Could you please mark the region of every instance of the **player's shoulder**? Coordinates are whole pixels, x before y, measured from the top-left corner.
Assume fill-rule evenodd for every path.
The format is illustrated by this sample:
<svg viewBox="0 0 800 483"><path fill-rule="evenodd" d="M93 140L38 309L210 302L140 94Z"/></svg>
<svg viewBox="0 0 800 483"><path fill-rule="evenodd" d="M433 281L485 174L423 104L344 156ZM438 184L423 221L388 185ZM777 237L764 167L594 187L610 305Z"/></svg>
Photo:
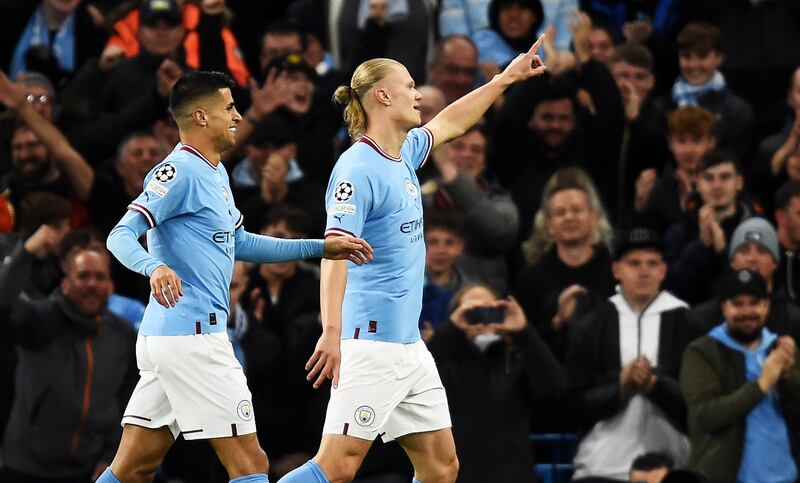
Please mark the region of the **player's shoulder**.
<svg viewBox="0 0 800 483"><path fill-rule="evenodd" d="M197 176L201 172L198 168L202 166L197 160L195 155L182 148L179 144L174 150L170 153L160 162L155 165L147 175L147 179L151 179L163 184L169 183L178 184L182 184L181 181Z"/></svg>

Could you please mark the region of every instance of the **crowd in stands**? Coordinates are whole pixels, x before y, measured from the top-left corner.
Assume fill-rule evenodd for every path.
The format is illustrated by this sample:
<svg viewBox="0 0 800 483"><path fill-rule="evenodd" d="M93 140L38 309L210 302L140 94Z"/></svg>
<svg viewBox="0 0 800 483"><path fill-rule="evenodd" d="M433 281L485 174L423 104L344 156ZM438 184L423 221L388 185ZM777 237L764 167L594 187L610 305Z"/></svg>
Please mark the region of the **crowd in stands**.
<svg viewBox="0 0 800 483"><path fill-rule="evenodd" d="M437 364L448 397L461 467L458 482L537 482L531 433L577 434L569 472L576 481L796 481L799 475L800 366L795 364L800 327L800 49L800 3L790 0L173 0L8 0L0 3L0 279L0 458L0 483L74 483L92 481L109 465L121 435L120 418L138 377L135 356L136 330L150 296L148 280L122 267L105 251L105 238L143 187L143 179L180 141L167 106L171 86L188 70L226 71L236 83L233 94L243 118L237 129L237 146L223 154L235 200L249 231L280 238L320 238L325 228L324 192L336 158L353 143L330 96L366 58L391 57L403 63L416 81L423 123L494 75L545 32L541 54L548 72L508 89L473 129L435 152L418 174L425 211L426 275L419 329ZM270 458L270 478L278 478L307 460L318 447L330 385L314 391L303 368L320 334L319 264L305 261L256 265L237 261L232 281L228 334L249 381L260 441ZM156 476L159 483L228 481L208 444L179 439ZM412 468L397 444L375 443L356 480L363 483L410 482Z"/></svg>

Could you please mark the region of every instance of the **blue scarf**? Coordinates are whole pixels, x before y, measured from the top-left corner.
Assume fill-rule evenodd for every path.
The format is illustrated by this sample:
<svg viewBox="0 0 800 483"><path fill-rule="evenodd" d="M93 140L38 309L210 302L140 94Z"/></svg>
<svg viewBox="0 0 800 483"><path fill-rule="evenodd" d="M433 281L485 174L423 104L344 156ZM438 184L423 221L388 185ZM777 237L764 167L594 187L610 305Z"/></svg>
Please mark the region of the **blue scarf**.
<svg viewBox="0 0 800 483"><path fill-rule="evenodd" d="M75 70L75 12L71 13L57 31L52 44L41 6L34 11L21 35L13 54L10 70L10 77L15 79L18 73L27 71L25 56L30 47L37 46L45 46L49 48L56 59L60 69L71 72Z"/></svg>
<svg viewBox="0 0 800 483"><path fill-rule="evenodd" d="M713 77L707 82L701 85L691 85L685 81L682 76L677 79L672 89L672 100L679 106L697 106L699 97L708 92L722 92L726 87L726 82L723 75L717 70Z"/></svg>

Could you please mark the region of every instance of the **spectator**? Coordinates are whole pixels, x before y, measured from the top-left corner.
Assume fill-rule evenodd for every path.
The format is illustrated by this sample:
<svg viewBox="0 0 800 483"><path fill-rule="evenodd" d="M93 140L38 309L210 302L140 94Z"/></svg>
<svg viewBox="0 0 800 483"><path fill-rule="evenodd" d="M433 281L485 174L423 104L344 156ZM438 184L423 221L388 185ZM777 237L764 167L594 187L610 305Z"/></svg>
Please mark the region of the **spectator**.
<svg viewBox="0 0 800 483"><path fill-rule="evenodd" d="M787 95L786 102L789 109L789 114L781 131L766 138L759 145L754 158L751 175L757 193L762 200L771 202L771 196L781 184L789 178L800 179L800 161L797 156L800 145L800 68L796 68L792 74ZM771 211L771 206L767 206L767 211Z"/></svg>
<svg viewBox="0 0 800 483"><path fill-rule="evenodd" d="M666 258L671 268L666 287L679 297L693 305L707 299L711 294L710 289L713 282L725 265L724 255L736 227L744 220L760 212L760 207L749 203L746 195L741 195L744 183L738 161L733 153L715 149L706 153L700 161L696 178L697 193L687 202L687 210L682 220L670 226L665 235Z"/></svg>
<svg viewBox="0 0 800 483"><path fill-rule="evenodd" d="M653 452L638 455L634 460L631 466L630 473L630 483L660 483L672 469L673 465L673 461L671 457L665 453Z"/></svg>
<svg viewBox="0 0 800 483"><path fill-rule="evenodd" d="M775 276L780 258L780 252L777 234L769 222L762 218L755 217L744 221L736 228L730 244L729 255L729 266L734 272L746 269L759 273L766 282L766 287L770 300L770 305L765 327L778 335L788 335L795 339L800 338L800 309L789 300L784 289L776 286ZM715 297L695 307L692 312L708 331L724 321L719 297Z"/></svg>
<svg viewBox="0 0 800 483"><path fill-rule="evenodd" d="M352 45L358 38L358 31L364 28L370 15L373 4L385 5L385 18L390 27L390 34L387 39L384 57L394 59L406 66L411 76L421 84L426 78L426 68L430 59L435 41L435 20L437 2L433 0L414 0L396 1L345 0L336 2L326 2L325 10L326 18L335 20L328 22L329 28L327 32L331 51L338 66L352 65L348 55L353 49ZM348 78L352 73L344 72Z"/></svg>
<svg viewBox="0 0 800 483"><path fill-rule="evenodd" d="M612 233L595 188L586 173L573 167L555 172L543 190L541 209L537 213L531 238L523 244L527 264L517 278L514 293L525 311L527 317L535 326L559 361L565 359L569 330L569 321L592 308L600 300L604 300L614 294L615 281L611 272L612 259L609 250Z"/></svg>
<svg viewBox="0 0 800 483"><path fill-rule="evenodd" d="M473 89L478 81L478 49L469 37L458 35L451 35L441 39L435 46L433 58L429 65L429 81L431 85L441 90L444 95L447 105L465 95Z"/></svg>
<svg viewBox="0 0 800 483"><path fill-rule="evenodd" d="M119 222L119 213L124 213L129 203L144 190L149 188L144 186L144 178L155 165L165 157L168 152L150 131L134 131L125 137L119 145L117 156L111 169L96 168L90 178L90 186L87 198L87 205L91 213L94 227L106 235Z"/></svg>
<svg viewBox="0 0 800 483"><path fill-rule="evenodd" d="M800 288L795 280L800 280L800 260L797 255L800 251L800 181L790 181L783 184L775 195L775 217L777 224L777 229L781 250L781 257L775 284L783 287L792 302L798 303L800 294Z"/></svg>
<svg viewBox="0 0 800 483"><path fill-rule="evenodd" d="M563 370L533 328L529 325L521 308L514 298L500 299L486 286L477 285L462 289L454 299L455 308L449 320L430 342L430 347L449 397L454 437L462 463L459 473L459 482L465 483L494 481L513 482L536 482L533 470L533 457L529 440L530 416L539 405L556 402L568 383ZM497 318L479 316L497 311ZM487 445L487 441L503 441L502 445Z"/></svg>
<svg viewBox="0 0 800 483"><path fill-rule="evenodd" d="M663 246L656 232L643 228L634 228L618 240L614 252L613 274L620 283L619 293L609 299L608 303L592 312L575 324L571 333L566 366L571 385L568 398L586 433L579 443L575 460L575 481L594 478L627 481L634 456L644 452L659 451L669 453L680 467L688 457L689 443L682 431L687 409L677 381L684 347L697 335L697 325L690 317L687 304L660 288L668 271L663 256Z"/></svg>
<svg viewBox="0 0 800 483"><path fill-rule="evenodd" d="M319 202L324 196L324 190L318 184L307 181L304 172L297 161L298 144L296 140L297 136L290 126L279 117L272 116L263 121L245 143L245 158L233 170L234 195L244 217L245 228L255 230L259 230L266 214L272 207L282 204L287 204L299 207L309 216L311 225L307 230L308 235L320 234L324 231L325 217L324 204Z"/></svg>
<svg viewBox="0 0 800 483"><path fill-rule="evenodd" d="M160 65L168 58L176 61L179 67L186 68L186 53L181 44L187 33L182 23L181 11L175 0L148 0L141 5L139 14L141 21L138 28L139 52L135 56L122 60L114 67L99 93L99 110L104 113L117 112L142 94L153 90L156 86L155 75Z"/></svg>
<svg viewBox="0 0 800 483"><path fill-rule="evenodd" d="M423 187L423 205L428 213L433 212L448 216L460 216L464 222L465 252L457 264L467 277L484 282L499 293L507 292L508 269L505 258L506 253L516 241L519 218L516 208L509 194L486 175L486 159L489 148L489 138L484 128L479 126L472 129L433 154L433 160L440 173L440 178L431 181Z"/></svg>
<svg viewBox="0 0 800 483"><path fill-rule="evenodd" d="M538 37L539 29L544 21L544 10L541 0L491 0L488 11L489 23L489 28L480 30L474 33L472 37L478 51L478 60L486 77L490 78L497 73L519 54L527 52Z"/></svg>
<svg viewBox="0 0 800 483"><path fill-rule="evenodd" d="M16 280L28 278L33 258L54 254L67 229L43 225L16 249L0 271L0 292L9 317L3 319L18 346L17 380L24 383L17 385L13 409L4 439L3 481L27 482L60 481L81 483L94 480L112 460L121 432L119 423L124 405L135 384L134 334L129 324L107 312L106 306L111 289L109 257L107 253L93 250L76 250L67 258L65 275L59 290L46 299L35 301L20 296L21 285Z"/></svg>
<svg viewBox="0 0 800 483"><path fill-rule="evenodd" d="M688 24L682 29L677 38L680 74L673 87L671 97L674 104L678 106L701 106L713 113L718 120L715 131L719 146L734 151L740 159L749 159L753 141L754 115L750 106L727 87L724 76L719 70L724 58L722 47L722 39L719 29L709 24L698 22Z"/></svg>
<svg viewBox="0 0 800 483"><path fill-rule="evenodd" d="M22 2L4 2L0 10L0 69L8 71L14 79L20 73L30 71L41 72L56 84L60 84L90 58L99 55L107 38L105 31L98 26L92 15L92 9L96 9L91 3L76 1L41 0Z"/></svg>
<svg viewBox="0 0 800 483"><path fill-rule="evenodd" d="M690 201L693 197L697 170L702 157L717 144L713 133L716 120L713 114L704 108L689 106L676 109L669 116L668 147L675 161L675 166L667 166L664 172L657 178L652 170L643 172L636 181L634 207L636 213L635 218L639 223L649 226L659 233L664 233L670 225L679 221L690 206Z"/></svg>
<svg viewBox="0 0 800 483"><path fill-rule="evenodd" d="M787 85L792 73L800 63L800 52L782 47L800 42L800 5L794 2L726 2L718 2L683 4L684 18L703 20L719 27L726 49L725 68L726 82L754 108L758 122L757 133L766 134L778 127L784 114L782 108L783 98L780 86ZM759 42L751 42L746 39L759 38ZM763 88L766 86L775 86L778 88Z"/></svg>
<svg viewBox="0 0 800 483"><path fill-rule="evenodd" d="M601 23L593 22L591 27L585 39L586 45L592 60L605 64L609 64L613 58L615 47L615 36L613 31L608 25Z"/></svg>
<svg viewBox="0 0 800 483"><path fill-rule="evenodd" d="M319 310L319 298L318 281L313 274L299 266L299 261L255 265L250 271L247 289L250 300L247 308L253 313L254 321L279 337L283 337L289 321L301 314L310 312L314 313ZM269 211L264 219L261 231L262 235L279 238L298 239L308 236L310 225L308 217L303 211L291 206L278 206Z"/></svg>
<svg viewBox="0 0 800 483"><path fill-rule="evenodd" d="M333 56L329 51L326 35L325 20L320 0L296 0L288 7L287 16L301 24L303 28L305 43L303 54L305 62L316 71L318 77L316 93L320 100L329 101L338 86L348 81L340 70L336 67Z"/></svg>
<svg viewBox="0 0 800 483"><path fill-rule="evenodd" d="M626 43L616 46L609 66L621 95L626 119L625 130L616 179L616 189L611 191L617 193L614 204L609 207L614 213L613 219L620 223L630 223L631 209L632 203L635 198L635 185L638 177L642 176L653 181L669 160L669 152L666 140L666 113L659 103L655 102L652 94L655 83L653 71L653 56L646 47L633 43Z"/></svg>
<svg viewBox="0 0 800 483"><path fill-rule="evenodd" d="M442 37L453 35L471 36L480 30L489 28L489 18L488 13L491 0L442 0L439 12L439 32ZM571 39L570 30L568 22L570 13L578 8L578 2L574 0L544 0L542 3L544 15L544 22L540 29L539 33L544 32L549 26L553 25L555 29L555 43L560 50L569 50Z"/></svg>
<svg viewBox="0 0 800 483"><path fill-rule="evenodd" d="M708 334L689 345L684 356L679 380L689 408L688 426L692 447L689 467L700 472L713 481L796 481L798 474L794 451L797 441L800 394L800 371L795 363L796 349L794 340L788 336L779 337L764 327L769 309L769 300L764 279L756 272L747 269L727 274L722 284L722 311L726 320Z"/></svg>
<svg viewBox="0 0 800 483"><path fill-rule="evenodd" d="M608 167L616 166L624 123L623 107L612 76L604 65L591 60L584 54L577 55L581 66L576 82L566 76L543 76L524 83L506 93L504 103L495 116L493 169L498 175L502 184L509 189L520 213L521 225L520 236L527 237L530 232L532 220L539 207L539 196L547 180L559 169L578 166L589 173L604 203L613 196L608 187L615 170Z"/></svg>
<svg viewBox="0 0 800 483"><path fill-rule="evenodd" d="M35 191L46 191L70 200L72 207L71 219L75 225L88 224L88 215L82 201L86 193L84 189L85 176L91 169L68 144L62 144L63 149L55 156L46 144L32 129L25 125L19 125L12 136L12 157L13 170L4 177L0 183L5 191L12 206L18 206L24 197ZM75 169L69 178L63 174L60 165ZM49 126L62 141L61 135L49 124ZM76 189L72 184L73 180L81 184Z"/></svg>
<svg viewBox="0 0 800 483"><path fill-rule="evenodd" d="M131 12L121 20L114 24L114 31L100 59L101 63L114 63L123 55L129 58L138 56L141 45L140 32L141 24L154 22L154 17L162 16L170 21L177 17L186 33L182 41L186 65L193 69L223 71L229 73L239 86L246 86L250 76L236 38L227 25L229 19L226 13L226 0L202 0L196 3L181 1L143 0L140 9Z"/></svg>
<svg viewBox="0 0 800 483"><path fill-rule="evenodd" d="M302 26L293 20L287 19L280 19L269 23L262 34L261 39L261 49L259 57L259 62L261 69L261 80L265 79L268 73L268 67L272 64L275 59L292 54L302 54L306 49L307 45Z"/></svg>
<svg viewBox="0 0 800 483"><path fill-rule="evenodd" d="M455 294L471 282L459 268L456 263L464 251L463 225L459 217L447 216L438 216L429 214L426 218L424 227L425 233L426 257L422 309L420 316L420 327L422 335L426 342L430 340L436 330L440 329L450 311L450 303Z"/></svg>
<svg viewBox="0 0 800 483"><path fill-rule="evenodd" d="M283 89L283 95L275 92L276 98L271 107L274 111L260 107L258 114L259 118L250 121L255 125L271 112L290 126L297 140L297 161L301 170L305 173L305 180L326 186L335 160L333 150L333 139L341 124L340 114L329 100L323 102L314 96L316 72L308 66L300 55L292 54L274 59L268 70L272 73L262 89L269 90L274 80L274 88ZM243 137L239 136L237 140L241 142Z"/></svg>
<svg viewBox="0 0 800 483"><path fill-rule="evenodd" d="M421 120L421 125L423 125L430 121L432 118L447 106L447 101L443 92L441 89L433 85L424 85L417 87L417 89L421 96L419 103L419 107Z"/></svg>

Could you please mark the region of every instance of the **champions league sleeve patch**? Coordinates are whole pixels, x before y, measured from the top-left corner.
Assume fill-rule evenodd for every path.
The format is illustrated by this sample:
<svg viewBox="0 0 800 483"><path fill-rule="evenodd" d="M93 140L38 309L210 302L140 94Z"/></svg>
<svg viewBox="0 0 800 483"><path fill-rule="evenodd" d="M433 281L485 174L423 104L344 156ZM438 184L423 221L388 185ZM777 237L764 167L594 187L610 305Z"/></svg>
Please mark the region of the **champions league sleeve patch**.
<svg viewBox="0 0 800 483"><path fill-rule="evenodd" d="M337 184L334 190L334 196L335 200L339 202L343 202L349 200L354 194L354 187L352 183L346 180L343 180Z"/></svg>
<svg viewBox="0 0 800 483"><path fill-rule="evenodd" d="M161 183L168 183L172 181L176 178L177 174L177 170L174 164L170 163L166 163L158 168L154 174L153 179Z"/></svg>

